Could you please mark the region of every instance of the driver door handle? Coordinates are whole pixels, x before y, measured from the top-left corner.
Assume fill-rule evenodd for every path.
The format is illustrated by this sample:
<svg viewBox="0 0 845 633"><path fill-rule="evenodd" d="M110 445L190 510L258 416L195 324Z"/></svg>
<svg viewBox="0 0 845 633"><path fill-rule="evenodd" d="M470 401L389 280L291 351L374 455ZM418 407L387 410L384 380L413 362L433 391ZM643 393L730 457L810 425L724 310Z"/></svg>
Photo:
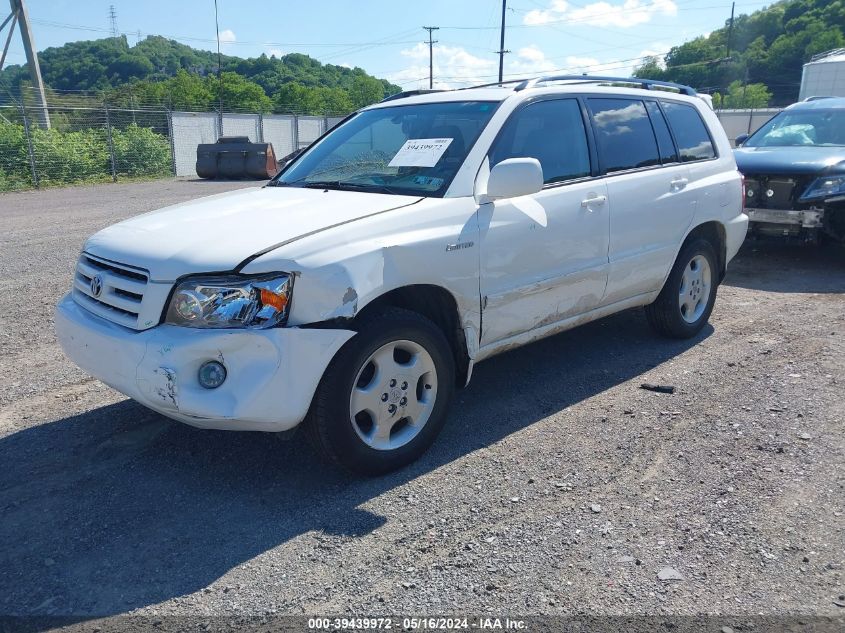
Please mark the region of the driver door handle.
<svg viewBox="0 0 845 633"><path fill-rule="evenodd" d="M590 209L591 206L599 206L604 204L607 200L607 196L603 195L594 195L581 201L581 207L583 208Z"/></svg>
<svg viewBox="0 0 845 633"><path fill-rule="evenodd" d="M688 178L677 178L670 181L670 185L673 190L681 190L685 188L689 181Z"/></svg>

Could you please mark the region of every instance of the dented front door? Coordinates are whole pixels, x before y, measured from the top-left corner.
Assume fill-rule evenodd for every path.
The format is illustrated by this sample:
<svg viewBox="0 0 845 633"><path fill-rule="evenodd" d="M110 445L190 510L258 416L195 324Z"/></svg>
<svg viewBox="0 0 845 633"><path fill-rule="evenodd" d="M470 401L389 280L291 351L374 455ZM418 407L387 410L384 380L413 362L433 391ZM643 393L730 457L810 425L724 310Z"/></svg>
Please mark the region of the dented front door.
<svg viewBox="0 0 845 633"><path fill-rule="evenodd" d="M543 169L545 188L537 194L483 204L478 211L481 247L480 280L482 300L482 345L492 344L512 336L558 322L596 307L604 293L607 276L609 228L607 185L604 179L592 179L593 168L583 112L576 98L546 98L518 108L506 122L489 155L489 164L494 165L508 158L525 157L537 158Z"/></svg>
<svg viewBox="0 0 845 633"><path fill-rule="evenodd" d="M483 317L482 346L588 311L598 305L604 292L607 276L607 257L609 226L606 198L607 188L604 180L595 180L546 189L538 194L482 205L478 213L481 230L481 284Z"/></svg>

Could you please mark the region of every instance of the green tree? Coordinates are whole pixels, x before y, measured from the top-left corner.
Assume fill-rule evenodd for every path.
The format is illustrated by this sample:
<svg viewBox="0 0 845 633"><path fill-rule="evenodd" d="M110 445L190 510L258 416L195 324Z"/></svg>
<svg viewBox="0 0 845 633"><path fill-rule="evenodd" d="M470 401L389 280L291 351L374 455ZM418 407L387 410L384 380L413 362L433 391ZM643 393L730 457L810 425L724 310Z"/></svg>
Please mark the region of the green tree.
<svg viewBox="0 0 845 633"><path fill-rule="evenodd" d="M65 90L104 93L112 103L129 106L136 104L195 108L208 107L219 91L212 85L217 73L217 54L200 50L160 36L150 36L133 46L129 46L125 37L68 43L60 47L52 47L38 53L45 84L60 94ZM274 95L287 84L293 82L308 88L334 89L314 97L320 102L313 106L324 111L343 110L372 102L401 89L389 82L371 77L361 69L324 64L306 55L294 53L279 57L262 55L246 59L226 55L222 56L222 72L236 74L253 84L224 86L224 97L235 97L244 102L232 101L230 107L239 109L247 104L265 109L269 105L250 85L257 84L266 96ZM19 99L29 91L21 87L30 77L25 66L11 65L0 71L0 83ZM357 95L355 99L343 97L354 89Z"/></svg>
<svg viewBox="0 0 845 633"><path fill-rule="evenodd" d="M379 80L368 76L358 75L353 81L350 91L350 98L355 109L361 108L379 101L384 98L384 86Z"/></svg>
<svg viewBox="0 0 845 633"><path fill-rule="evenodd" d="M730 84L727 94L723 95L717 92L713 95L714 107L719 108L737 109L750 108L763 108L768 106L773 95L763 83L757 83L745 85L740 81L736 80Z"/></svg>
<svg viewBox="0 0 845 633"><path fill-rule="evenodd" d="M222 101L224 110L234 110L254 112L270 112L272 108L272 101L259 85L233 72L223 72L219 82L217 77L206 77L206 86L208 90L217 96L222 82Z"/></svg>
<svg viewBox="0 0 845 633"><path fill-rule="evenodd" d="M340 88L314 87L307 87L295 82L290 82L281 87L273 97L274 111L284 113L295 113L324 115L329 114L346 114L355 109L350 96L348 92Z"/></svg>
<svg viewBox="0 0 845 633"><path fill-rule="evenodd" d="M665 57L666 69L661 71L647 58L636 72L637 76L665 79L691 85L702 90L717 90L731 98L730 87L734 81L747 79L750 84L764 84L771 93L771 101L781 106L795 101L798 96L803 66L814 54L845 46L845 0L781 0L761 10L736 17L728 57L728 25L709 34L672 48Z"/></svg>

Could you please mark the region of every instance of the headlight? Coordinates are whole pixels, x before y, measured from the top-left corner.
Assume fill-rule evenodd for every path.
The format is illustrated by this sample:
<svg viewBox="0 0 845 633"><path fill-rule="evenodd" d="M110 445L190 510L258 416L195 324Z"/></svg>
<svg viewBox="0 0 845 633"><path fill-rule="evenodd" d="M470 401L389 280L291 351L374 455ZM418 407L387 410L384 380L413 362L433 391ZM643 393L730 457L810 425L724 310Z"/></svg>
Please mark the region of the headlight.
<svg viewBox="0 0 845 633"><path fill-rule="evenodd" d="M821 198L826 198L835 195L845 194L845 176L833 176L831 177L822 177L815 180L807 189L800 198L802 201Z"/></svg>
<svg viewBox="0 0 845 633"><path fill-rule="evenodd" d="M292 279L288 274L273 274L272 276L250 277L195 277L182 282L176 287L167 310L166 323L195 328L247 328L262 329L284 324L287 319L291 297Z"/></svg>

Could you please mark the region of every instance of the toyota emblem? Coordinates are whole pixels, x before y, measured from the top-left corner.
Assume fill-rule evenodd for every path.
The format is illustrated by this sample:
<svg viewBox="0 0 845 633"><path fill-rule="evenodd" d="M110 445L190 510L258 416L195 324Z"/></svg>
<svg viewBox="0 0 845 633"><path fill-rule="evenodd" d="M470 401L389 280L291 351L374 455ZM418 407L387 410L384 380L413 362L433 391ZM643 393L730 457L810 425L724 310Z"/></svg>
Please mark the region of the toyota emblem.
<svg viewBox="0 0 845 633"><path fill-rule="evenodd" d="M103 280L100 274L96 274L91 280L90 285L90 289L93 297L98 298L102 292L103 286Z"/></svg>

